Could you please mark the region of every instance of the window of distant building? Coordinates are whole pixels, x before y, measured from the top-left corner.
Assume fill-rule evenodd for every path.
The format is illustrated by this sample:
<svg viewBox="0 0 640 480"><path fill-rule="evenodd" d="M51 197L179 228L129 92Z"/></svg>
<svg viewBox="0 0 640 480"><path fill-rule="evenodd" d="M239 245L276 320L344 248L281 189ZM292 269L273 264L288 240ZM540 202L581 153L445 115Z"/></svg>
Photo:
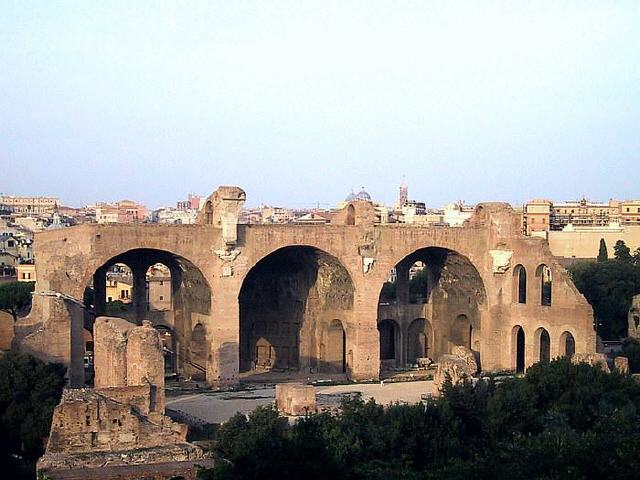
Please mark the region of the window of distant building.
<svg viewBox="0 0 640 480"><path fill-rule="evenodd" d="M626 208L626 212L630 212L630 208Z"/></svg>
<svg viewBox="0 0 640 480"><path fill-rule="evenodd" d="M15 242L11 240L10 239L7 243L8 247L13 247L15 246Z"/></svg>
<svg viewBox="0 0 640 480"><path fill-rule="evenodd" d="M160 295L159 297L159 301L160 299L162 302L163 298L163 295Z"/></svg>

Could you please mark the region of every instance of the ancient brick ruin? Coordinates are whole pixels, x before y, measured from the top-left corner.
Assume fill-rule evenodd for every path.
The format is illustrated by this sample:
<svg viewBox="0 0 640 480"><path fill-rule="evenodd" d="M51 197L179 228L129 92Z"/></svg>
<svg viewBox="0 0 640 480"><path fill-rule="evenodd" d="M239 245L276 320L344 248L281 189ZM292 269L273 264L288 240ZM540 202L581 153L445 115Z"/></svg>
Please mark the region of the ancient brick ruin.
<svg viewBox="0 0 640 480"><path fill-rule="evenodd" d="M164 415L164 376L162 347L158 332L147 322L137 326L119 318L99 317L95 323L96 375L95 380L96 388L65 389L60 404L55 408L50 435L45 454L38 462L38 471L53 479L91 478L164 479L178 476L196 479L196 465L211 466L211 461L200 448L187 442L187 426L174 422Z"/></svg>
<svg viewBox="0 0 640 480"><path fill-rule="evenodd" d="M596 351L592 309L540 238L522 236L516 214L507 203L478 204L473 216L461 227L432 227L404 224L379 224L371 202L354 200L324 225L245 225L237 222L246 194L238 187L220 187L205 203L197 225L84 225L36 234L37 282L32 313L16 325L16 343L23 349L46 360L62 361L70 366L70 383L82 386L82 336L77 333L88 315L105 315L105 271L116 263L126 264L133 273L133 322L140 326L146 318L167 336L165 356L174 373L219 387L237 384L243 376L269 372L338 373L353 379L378 379L381 370L428 363L462 346L472 351L481 370L523 370L535 362L559 356ZM144 288L145 271L158 262L170 270L171 312L157 318L148 311ZM419 294L410 290L410 277L419 268L426 273ZM95 292L92 309L82 309L83 291L91 284ZM392 275L396 278L390 297L386 284Z"/></svg>

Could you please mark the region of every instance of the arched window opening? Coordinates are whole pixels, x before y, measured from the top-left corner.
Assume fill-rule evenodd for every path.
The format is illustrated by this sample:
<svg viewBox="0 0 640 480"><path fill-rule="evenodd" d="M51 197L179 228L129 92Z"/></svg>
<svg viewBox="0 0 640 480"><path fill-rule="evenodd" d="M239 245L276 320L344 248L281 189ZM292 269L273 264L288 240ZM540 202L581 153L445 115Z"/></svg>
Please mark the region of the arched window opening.
<svg viewBox="0 0 640 480"><path fill-rule="evenodd" d="M542 264L538 268L535 275L539 278L540 292L540 299L541 305L550 306L552 302L552 276L551 269L547 265Z"/></svg>
<svg viewBox="0 0 640 480"><path fill-rule="evenodd" d="M425 262L421 261L416 261L409 269L408 273L409 291L409 304L422 304L427 303L429 291L429 270L427 267Z"/></svg>
<svg viewBox="0 0 640 480"><path fill-rule="evenodd" d="M513 331L512 338L512 346L514 357L514 364L516 373L524 373L525 367L525 332L521 326L516 326Z"/></svg>
<svg viewBox="0 0 640 480"><path fill-rule="evenodd" d="M537 343L538 351L538 362L549 362L551 358L550 351L550 347L551 343L549 334L547 330L543 328L539 328L536 332Z"/></svg>
<svg viewBox="0 0 640 480"><path fill-rule="evenodd" d="M345 225L347 225L351 226L355 225L355 207L351 204L349 204L347 208L347 217L346 215Z"/></svg>
<svg viewBox="0 0 640 480"><path fill-rule="evenodd" d="M161 263L156 263L148 268L146 275L146 309L150 316L155 318L152 319L153 323L158 323L173 324L173 318L163 318L172 311L173 306L172 303L172 291L171 272L168 266Z"/></svg>
<svg viewBox="0 0 640 480"><path fill-rule="evenodd" d="M526 304L527 298L527 276L525 267L521 265L517 265L514 270L514 273L516 285L516 292L517 302L521 304Z"/></svg>
<svg viewBox="0 0 640 480"><path fill-rule="evenodd" d="M561 335L560 346L560 350L566 358L571 358L575 352L575 340L573 336L570 332L565 332Z"/></svg>
<svg viewBox="0 0 640 480"><path fill-rule="evenodd" d="M209 224L213 224L213 211L212 202L208 201L205 206L205 223L211 225Z"/></svg>

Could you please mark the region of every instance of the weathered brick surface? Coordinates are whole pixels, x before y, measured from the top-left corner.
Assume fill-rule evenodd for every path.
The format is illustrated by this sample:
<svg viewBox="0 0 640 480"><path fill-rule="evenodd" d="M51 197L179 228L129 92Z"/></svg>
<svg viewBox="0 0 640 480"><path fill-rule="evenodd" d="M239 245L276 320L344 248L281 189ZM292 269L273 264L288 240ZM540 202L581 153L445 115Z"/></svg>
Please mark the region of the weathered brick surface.
<svg viewBox="0 0 640 480"><path fill-rule="evenodd" d="M87 225L36 234L35 253L38 259L36 291L51 290L79 298L94 276L116 261L131 264L134 274L159 261L171 268L175 293L171 328L180 340L176 346L179 372L188 377L204 369L207 382L215 387L237 383L240 368L300 369L307 372L344 370L353 379L377 378L380 370L379 320L392 319L398 324L394 364L399 366L425 356L435 358L450 353L455 345L464 345L479 354L482 370L513 369L516 365L515 328L524 330L525 367L540 359L540 328L548 332L550 358L565 354L564 334L571 333L576 352L595 352L592 310L542 239L522 236L517 217L507 204L479 204L472 218L461 228L375 224L370 203L352 202L327 225L237 225L237 216L245 195L238 187L223 187L211 197L211 217L204 210L200 225ZM46 358L73 363L68 311L50 311L43 298L35 296L33 313L19 327L32 329L21 346ZM425 255L435 283L427 303L419 305L379 305L380 292L392 268L419 259ZM551 270L552 305L541 305L541 277L536 274L544 264ZM518 303L516 265L527 271L527 303ZM267 258L281 275L255 275ZM277 289L278 296L259 297L259 290L247 287L251 284ZM425 320L422 332L412 327L419 318ZM138 324L145 318L144 310L136 310Z"/></svg>

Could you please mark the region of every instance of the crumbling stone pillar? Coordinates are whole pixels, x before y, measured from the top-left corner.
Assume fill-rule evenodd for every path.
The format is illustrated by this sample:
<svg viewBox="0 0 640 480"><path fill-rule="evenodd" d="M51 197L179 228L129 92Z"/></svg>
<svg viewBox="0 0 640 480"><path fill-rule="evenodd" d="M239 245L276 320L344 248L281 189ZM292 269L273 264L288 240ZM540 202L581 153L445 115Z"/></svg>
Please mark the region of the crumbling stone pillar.
<svg viewBox="0 0 640 480"><path fill-rule="evenodd" d="M94 324L94 366L95 372L94 383L96 388L127 386L127 335L134 325L124 319L113 317L98 317Z"/></svg>
<svg viewBox="0 0 640 480"><path fill-rule="evenodd" d="M15 335L14 342L21 352L29 354L46 362L63 363L67 368L67 375L70 387L78 387L84 385L84 367L83 363L84 345L82 336L84 316L84 306L79 300L51 291L33 293L32 308L28 317L20 320L14 327ZM42 322L43 317L46 321Z"/></svg>
<svg viewBox="0 0 640 480"><path fill-rule="evenodd" d="M165 399L164 394L164 368L162 344L158 332L149 321L143 321L143 325L134 328L129 331L126 350L126 377L128 386L151 384L151 401L150 410L164 414Z"/></svg>
<svg viewBox="0 0 640 480"><path fill-rule="evenodd" d="M151 387L151 411L160 413L164 413L164 363L162 345L159 334L149 321L145 321L142 326L137 326L121 318L107 317L98 317L94 326L95 388L103 388L146 385Z"/></svg>

